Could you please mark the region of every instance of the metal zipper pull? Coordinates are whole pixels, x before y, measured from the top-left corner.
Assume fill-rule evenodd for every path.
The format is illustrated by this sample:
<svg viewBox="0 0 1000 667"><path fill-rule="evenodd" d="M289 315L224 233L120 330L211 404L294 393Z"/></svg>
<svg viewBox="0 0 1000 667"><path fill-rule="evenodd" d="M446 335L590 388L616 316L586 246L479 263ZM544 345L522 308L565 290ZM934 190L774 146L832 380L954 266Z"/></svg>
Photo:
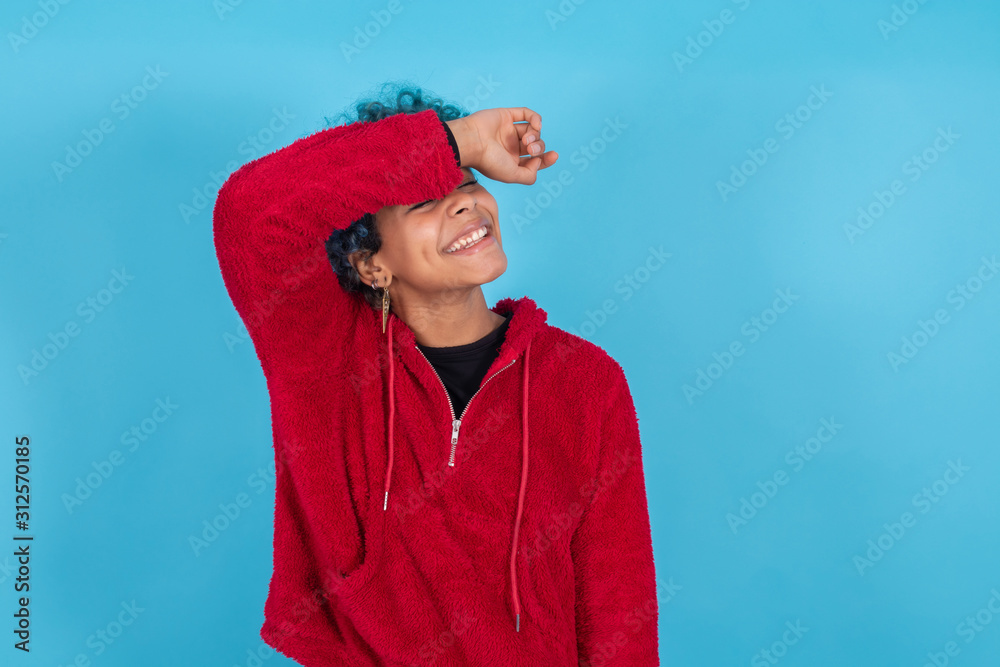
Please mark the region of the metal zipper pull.
<svg viewBox="0 0 1000 667"><path fill-rule="evenodd" d="M485 386L488 383L501 372L515 363L517 359L517 356L495 373L485 379L477 390L469 399L461 414L456 419L454 408L446 386L437 371L423 352L417 343L413 346L427 362L436 377L441 385L451 415L453 419L452 426L451 448L448 465L454 467L459 430L462 418L469 408L472 401Z"/></svg>
<svg viewBox="0 0 1000 667"><path fill-rule="evenodd" d="M452 429L451 444L452 446L448 465L454 467L454 460L458 438L459 430L461 423L461 419L455 419L452 423L453 431Z"/></svg>

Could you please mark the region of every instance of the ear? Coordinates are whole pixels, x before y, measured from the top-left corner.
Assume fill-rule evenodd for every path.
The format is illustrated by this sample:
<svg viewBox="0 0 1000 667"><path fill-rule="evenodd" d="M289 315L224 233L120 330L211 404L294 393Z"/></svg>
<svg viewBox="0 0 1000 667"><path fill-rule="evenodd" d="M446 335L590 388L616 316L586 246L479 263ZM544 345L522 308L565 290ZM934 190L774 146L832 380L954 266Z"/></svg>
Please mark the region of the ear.
<svg viewBox="0 0 1000 667"><path fill-rule="evenodd" d="M378 277L384 276L384 269L379 260L379 253L363 249L349 254L348 259L359 275L360 279L368 286ZM372 215L376 230L380 230L380 225L386 216L391 214L396 207L384 207ZM380 279L380 287L384 280Z"/></svg>
<svg viewBox="0 0 1000 667"><path fill-rule="evenodd" d="M348 255L348 259L359 275L363 283L370 286L382 269L377 260L377 253L373 254L368 250L359 250Z"/></svg>

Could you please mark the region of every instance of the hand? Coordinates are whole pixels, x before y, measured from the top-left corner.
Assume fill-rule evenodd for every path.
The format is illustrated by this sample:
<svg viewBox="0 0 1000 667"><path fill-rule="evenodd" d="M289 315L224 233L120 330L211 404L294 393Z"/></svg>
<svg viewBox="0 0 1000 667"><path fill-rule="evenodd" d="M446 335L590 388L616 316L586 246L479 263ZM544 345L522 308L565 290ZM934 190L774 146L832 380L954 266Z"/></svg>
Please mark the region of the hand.
<svg viewBox="0 0 1000 667"><path fill-rule="evenodd" d="M463 167L473 167L487 177L500 182L530 184L535 182L538 170L551 166L558 158L558 152L545 150L545 142L540 138L542 116L527 107L511 107L480 110L462 118L448 122L458 143Z"/></svg>

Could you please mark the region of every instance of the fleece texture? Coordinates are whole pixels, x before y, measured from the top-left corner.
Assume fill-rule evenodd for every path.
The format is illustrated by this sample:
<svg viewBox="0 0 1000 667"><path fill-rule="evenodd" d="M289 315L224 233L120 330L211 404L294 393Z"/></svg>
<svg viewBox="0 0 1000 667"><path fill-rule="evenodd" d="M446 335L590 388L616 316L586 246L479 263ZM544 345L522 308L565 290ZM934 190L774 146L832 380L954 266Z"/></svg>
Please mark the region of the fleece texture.
<svg viewBox="0 0 1000 667"><path fill-rule="evenodd" d="M270 646L307 667L442 666L658 666L656 582L637 416L622 367L600 347L548 324L546 312L528 297L500 299L491 310L512 316L501 350L458 421L445 387L417 346L413 330L392 313L384 334L380 313L339 287L323 246L331 231L383 207L443 198L463 181L445 130L433 110L322 130L240 167L220 189L214 211L214 242L226 288L253 341L270 397L276 477L272 572L260 635Z"/></svg>

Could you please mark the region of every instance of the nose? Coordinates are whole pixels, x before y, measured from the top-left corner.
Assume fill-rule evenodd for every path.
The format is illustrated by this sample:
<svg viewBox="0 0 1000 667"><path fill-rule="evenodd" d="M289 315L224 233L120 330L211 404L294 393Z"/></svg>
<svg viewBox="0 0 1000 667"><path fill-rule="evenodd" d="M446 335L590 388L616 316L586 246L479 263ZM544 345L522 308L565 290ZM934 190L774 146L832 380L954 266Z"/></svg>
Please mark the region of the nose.
<svg viewBox="0 0 1000 667"><path fill-rule="evenodd" d="M464 192L456 192L452 194L452 200L449 204L448 211L451 215L459 215L476 207L478 202L472 193Z"/></svg>

